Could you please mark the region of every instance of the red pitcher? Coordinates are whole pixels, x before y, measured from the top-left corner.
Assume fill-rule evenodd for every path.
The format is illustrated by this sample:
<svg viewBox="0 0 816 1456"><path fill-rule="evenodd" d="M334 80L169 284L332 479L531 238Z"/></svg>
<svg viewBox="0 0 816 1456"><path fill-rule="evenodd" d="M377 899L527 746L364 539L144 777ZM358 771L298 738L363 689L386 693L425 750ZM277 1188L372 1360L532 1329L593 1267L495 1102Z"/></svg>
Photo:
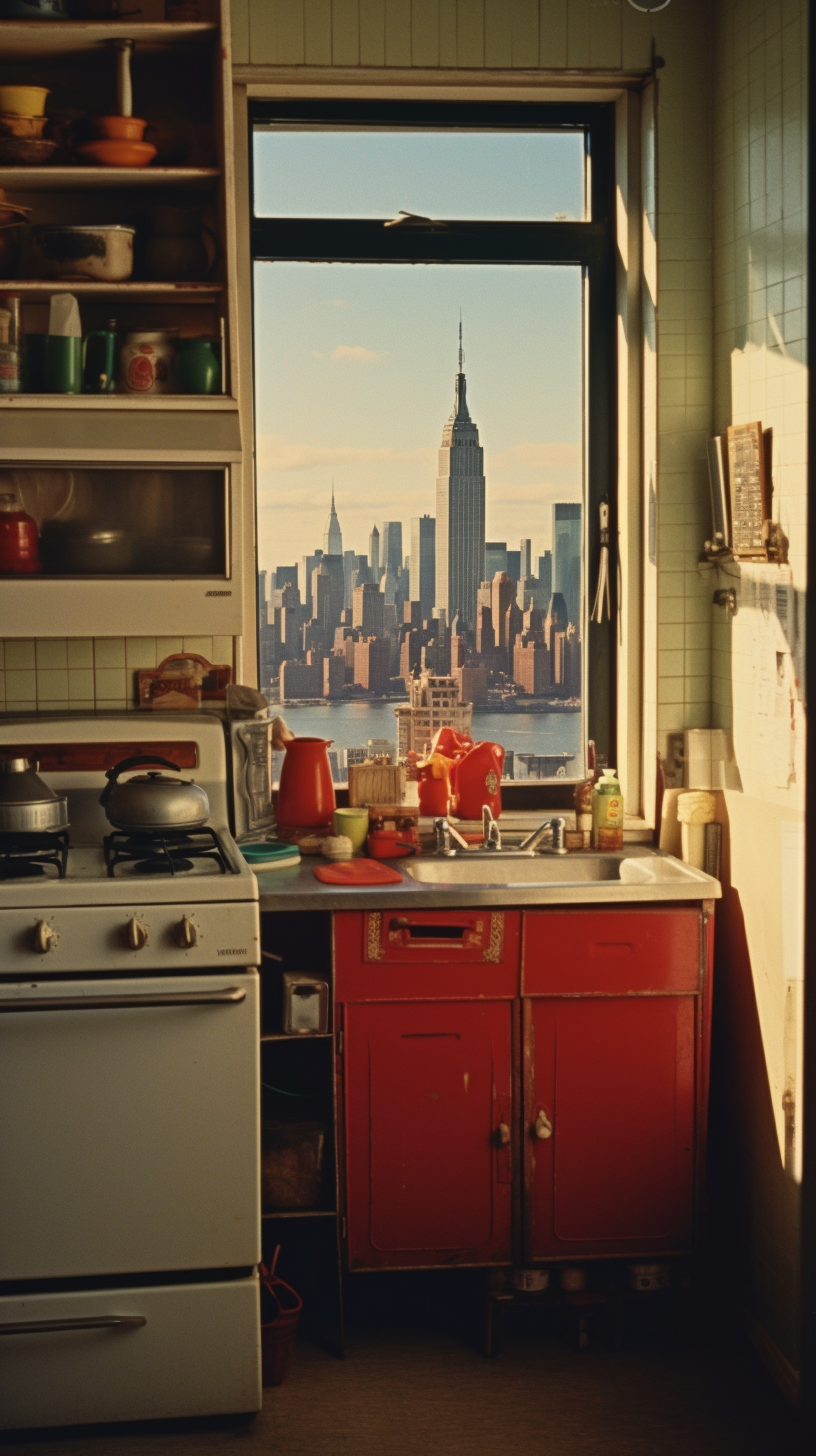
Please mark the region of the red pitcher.
<svg viewBox="0 0 816 1456"><path fill-rule="evenodd" d="M280 828L322 828L330 825L335 807L335 794L328 754L331 741L310 737L296 737L286 743L286 749L280 777L276 814L277 823Z"/></svg>
<svg viewBox="0 0 816 1456"><path fill-rule="evenodd" d="M477 820L481 817L483 805L488 805L496 819L501 814L501 779L505 753L501 746L488 740L477 744L456 763L452 784L453 792L452 810L459 819Z"/></svg>

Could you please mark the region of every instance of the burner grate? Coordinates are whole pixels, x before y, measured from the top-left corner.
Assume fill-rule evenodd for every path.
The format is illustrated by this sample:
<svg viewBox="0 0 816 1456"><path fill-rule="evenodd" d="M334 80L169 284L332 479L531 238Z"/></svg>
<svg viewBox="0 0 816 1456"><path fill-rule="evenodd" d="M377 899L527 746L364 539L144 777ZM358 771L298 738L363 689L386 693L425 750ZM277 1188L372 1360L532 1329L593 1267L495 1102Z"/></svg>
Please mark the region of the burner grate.
<svg viewBox="0 0 816 1456"><path fill-rule="evenodd" d="M189 831L152 831L137 833L117 831L104 838L104 854L108 877L114 878L117 866L131 864L136 875L188 873L193 870L195 860L206 860L216 862L222 874L231 871L214 831L209 826Z"/></svg>
<svg viewBox="0 0 816 1456"><path fill-rule="evenodd" d="M55 868L59 879L66 877L69 843L69 836L66 830L61 831L0 833L0 881L47 876L49 868Z"/></svg>

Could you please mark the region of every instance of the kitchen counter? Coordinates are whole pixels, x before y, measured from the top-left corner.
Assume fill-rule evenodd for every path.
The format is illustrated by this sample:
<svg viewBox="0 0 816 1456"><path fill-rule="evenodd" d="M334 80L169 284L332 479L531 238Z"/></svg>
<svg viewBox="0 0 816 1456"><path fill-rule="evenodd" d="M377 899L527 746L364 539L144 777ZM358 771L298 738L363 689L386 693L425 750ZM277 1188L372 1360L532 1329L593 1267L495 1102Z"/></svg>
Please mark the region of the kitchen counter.
<svg viewBox="0 0 816 1456"><path fill-rule="evenodd" d="M718 899L722 895L719 881L658 851L638 845L628 845L623 851L604 857L610 861L636 861L634 872L655 877L627 883L618 878L521 884L454 883L415 882L405 871L406 860L388 861L403 874L401 885L346 887L325 885L315 879L312 866L326 862L318 857L306 857L292 868L257 874L261 912L329 911L410 907L418 909L445 909L468 907L546 906L550 905L691 902ZM566 857L566 865L574 858L577 871L584 856L578 853ZM433 866L434 856L422 856L423 866ZM545 855L536 858L544 869L551 856ZM564 874L565 860L557 860L559 877ZM462 866L463 878L468 868L463 859ZM668 875L661 880L661 869Z"/></svg>

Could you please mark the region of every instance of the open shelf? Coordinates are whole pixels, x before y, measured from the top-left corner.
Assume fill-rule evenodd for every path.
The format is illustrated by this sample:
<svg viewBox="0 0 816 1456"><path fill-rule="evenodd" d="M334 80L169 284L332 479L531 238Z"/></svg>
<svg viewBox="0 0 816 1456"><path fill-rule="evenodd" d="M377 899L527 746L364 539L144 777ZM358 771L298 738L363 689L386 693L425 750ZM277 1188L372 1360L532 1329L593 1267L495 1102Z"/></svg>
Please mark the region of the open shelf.
<svg viewBox="0 0 816 1456"><path fill-rule="evenodd" d="M112 298L162 302L195 303L213 300L226 286L218 281L172 282L130 281L120 282L98 282L87 280L38 280L0 280L0 293L20 294L22 301L37 302L55 293L66 292L78 297L93 298Z"/></svg>
<svg viewBox="0 0 816 1456"><path fill-rule="evenodd" d="M218 24L206 22L188 22L140 21L126 18L119 21L3 21L0 25L0 44L5 60L34 58L40 60L45 52L55 56L70 56L92 51L109 41L125 38L134 39L141 52L163 51L180 45L205 45L216 38L219 30Z"/></svg>
<svg viewBox="0 0 816 1456"><path fill-rule="evenodd" d="M262 1220L281 1219L320 1218L337 1218L336 1210L294 1209L295 1210L262 1211Z"/></svg>
<svg viewBox="0 0 816 1456"><path fill-rule="evenodd" d="M176 411L181 410L236 411L238 407L237 399L228 395L186 395L177 393L161 395L143 395L116 393L105 395L89 394L85 395L20 393L16 394L0 394L0 409L59 409L158 410Z"/></svg>
<svg viewBox="0 0 816 1456"><path fill-rule="evenodd" d="M53 167L0 167L0 186L10 192L70 190L77 191L113 188L132 188L165 187L192 189L214 188L221 174L218 168L162 167L149 166L141 168L66 165Z"/></svg>

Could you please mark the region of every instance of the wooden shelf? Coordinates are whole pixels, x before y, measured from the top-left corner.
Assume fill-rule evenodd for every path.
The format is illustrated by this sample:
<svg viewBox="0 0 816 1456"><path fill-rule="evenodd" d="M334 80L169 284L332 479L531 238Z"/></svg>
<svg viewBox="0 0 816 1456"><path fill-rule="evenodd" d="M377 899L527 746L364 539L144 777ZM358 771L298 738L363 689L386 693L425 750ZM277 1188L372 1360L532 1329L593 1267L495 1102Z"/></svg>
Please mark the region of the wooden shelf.
<svg viewBox="0 0 816 1456"><path fill-rule="evenodd" d="M32 302L42 301L54 293L69 292L77 297L92 298L112 297L123 301L133 300L183 303L212 302L216 295L223 292L225 285L218 281L200 281L183 283L142 281L98 282L87 280L0 280L0 293L10 292L20 295L23 301Z"/></svg>
<svg viewBox="0 0 816 1456"><path fill-rule="evenodd" d="M286 1042L290 1043L301 1042L311 1042L321 1040L333 1040L334 1033L322 1033L296 1034L269 1033L262 1034L260 1039L262 1043L271 1042Z"/></svg>
<svg viewBox="0 0 816 1456"><path fill-rule="evenodd" d="M130 38L136 42L139 53L162 51L179 46L202 45L215 40L219 32L219 25L207 22L146 22L128 18L117 21L0 21L0 49L6 61L31 58L41 61L44 54L60 57L92 52L106 43L120 38Z"/></svg>
<svg viewBox="0 0 816 1456"><path fill-rule="evenodd" d="M141 188L159 187L213 189L221 174L218 168L158 167L152 166L141 168L66 165L51 167L0 167L0 186L10 192L67 190L78 191L114 188Z"/></svg>
<svg viewBox="0 0 816 1456"><path fill-rule="evenodd" d="M267 1211L262 1211L262 1219L266 1220L277 1219L311 1218L337 1218L336 1210L315 1210L311 1209L301 1210L294 1210L284 1210L271 1212Z"/></svg>
<svg viewBox="0 0 816 1456"><path fill-rule="evenodd" d="M222 411L237 411L238 403L235 398L227 395L185 395L179 393L153 396L118 393L105 395L89 394L85 395L20 393L16 394L0 394L0 409L55 409L144 410L185 411L193 410Z"/></svg>

